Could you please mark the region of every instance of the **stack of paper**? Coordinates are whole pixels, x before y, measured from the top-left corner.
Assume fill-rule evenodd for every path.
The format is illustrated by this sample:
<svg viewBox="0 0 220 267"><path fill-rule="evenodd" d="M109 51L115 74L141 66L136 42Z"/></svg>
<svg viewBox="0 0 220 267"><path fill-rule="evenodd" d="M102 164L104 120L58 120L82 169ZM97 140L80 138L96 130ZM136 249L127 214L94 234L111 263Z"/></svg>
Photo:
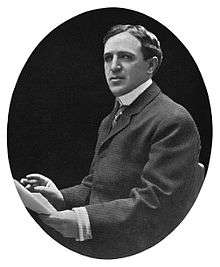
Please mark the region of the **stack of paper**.
<svg viewBox="0 0 220 267"><path fill-rule="evenodd" d="M32 210L36 212L36 213L49 214L50 214L56 210L41 193L32 193L26 189L23 185L21 185L18 181L14 180L17 190L24 204L27 208Z"/></svg>

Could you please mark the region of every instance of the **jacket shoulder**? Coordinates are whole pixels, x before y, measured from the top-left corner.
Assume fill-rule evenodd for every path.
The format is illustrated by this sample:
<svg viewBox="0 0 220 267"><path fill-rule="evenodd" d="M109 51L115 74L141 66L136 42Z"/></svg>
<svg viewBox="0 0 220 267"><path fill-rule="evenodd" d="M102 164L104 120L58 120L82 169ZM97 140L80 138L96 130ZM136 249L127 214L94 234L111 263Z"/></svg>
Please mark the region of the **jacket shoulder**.
<svg viewBox="0 0 220 267"><path fill-rule="evenodd" d="M166 95L164 93L160 92L160 93L151 106L151 112L155 114L160 122L169 122L173 121L180 122L191 122L192 124L196 124L195 123L192 117L188 111L181 105L177 103L170 98Z"/></svg>

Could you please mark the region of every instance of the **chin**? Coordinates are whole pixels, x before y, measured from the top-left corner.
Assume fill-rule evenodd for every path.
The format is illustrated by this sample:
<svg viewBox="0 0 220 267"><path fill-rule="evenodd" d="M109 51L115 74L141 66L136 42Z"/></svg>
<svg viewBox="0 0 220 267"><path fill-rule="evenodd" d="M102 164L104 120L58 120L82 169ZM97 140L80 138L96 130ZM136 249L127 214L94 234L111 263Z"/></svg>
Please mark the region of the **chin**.
<svg viewBox="0 0 220 267"><path fill-rule="evenodd" d="M123 95L127 93L119 90L111 90L112 94L116 97L122 96Z"/></svg>
<svg viewBox="0 0 220 267"><path fill-rule="evenodd" d="M125 89L127 88L115 87L110 87L110 90L115 97L118 97L123 95L126 94L132 90Z"/></svg>

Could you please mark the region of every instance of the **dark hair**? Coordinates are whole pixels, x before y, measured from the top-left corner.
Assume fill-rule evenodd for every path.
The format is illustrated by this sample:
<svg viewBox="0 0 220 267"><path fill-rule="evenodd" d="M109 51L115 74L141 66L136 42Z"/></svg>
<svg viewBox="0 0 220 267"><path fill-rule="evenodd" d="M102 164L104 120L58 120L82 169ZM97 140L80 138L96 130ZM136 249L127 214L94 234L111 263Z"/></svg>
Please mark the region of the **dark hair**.
<svg viewBox="0 0 220 267"><path fill-rule="evenodd" d="M108 31L103 40L104 45L105 44L109 38L120 33L124 32L128 32L139 40L142 46L141 49L145 60L153 57L156 56L158 60L158 65L154 73L156 72L161 64L163 58L163 54L160 45L160 43L156 36L152 33L144 28L143 26L139 25L115 25Z"/></svg>

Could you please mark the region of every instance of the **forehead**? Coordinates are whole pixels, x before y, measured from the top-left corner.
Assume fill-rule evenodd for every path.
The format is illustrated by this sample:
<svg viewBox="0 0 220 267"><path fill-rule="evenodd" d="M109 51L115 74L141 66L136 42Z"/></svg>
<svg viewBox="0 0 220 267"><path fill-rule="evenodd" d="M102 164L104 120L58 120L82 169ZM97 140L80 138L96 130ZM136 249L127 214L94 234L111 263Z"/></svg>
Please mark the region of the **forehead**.
<svg viewBox="0 0 220 267"><path fill-rule="evenodd" d="M140 41L135 37L129 33L127 32L123 32L109 38L106 43L104 49L104 53L111 52L123 51L127 51L132 53L136 53L140 51L141 45Z"/></svg>

